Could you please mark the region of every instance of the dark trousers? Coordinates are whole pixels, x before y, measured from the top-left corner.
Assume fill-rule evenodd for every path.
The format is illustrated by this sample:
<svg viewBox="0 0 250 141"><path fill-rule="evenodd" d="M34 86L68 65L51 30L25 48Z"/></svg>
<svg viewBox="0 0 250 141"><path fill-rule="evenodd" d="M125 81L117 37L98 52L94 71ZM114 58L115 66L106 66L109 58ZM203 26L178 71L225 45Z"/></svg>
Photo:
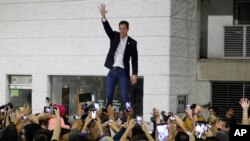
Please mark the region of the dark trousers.
<svg viewBox="0 0 250 141"><path fill-rule="evenodd" d="M129 102L129 80L126 75L125 70L121 68L113 68L112 70L111 68L107 76L106 83L106 105L112 104L115 90L116 85L118 82L121 89L121 98L124 105L125 105L125 102Z"/></svg>

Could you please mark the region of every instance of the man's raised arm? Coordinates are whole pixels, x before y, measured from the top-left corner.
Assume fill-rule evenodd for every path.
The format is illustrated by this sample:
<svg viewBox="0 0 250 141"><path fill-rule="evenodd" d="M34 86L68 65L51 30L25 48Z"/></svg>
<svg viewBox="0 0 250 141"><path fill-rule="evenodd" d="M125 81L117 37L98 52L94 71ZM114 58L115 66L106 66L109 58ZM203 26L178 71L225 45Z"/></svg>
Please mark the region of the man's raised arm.
<svg viewBox="0 0 250 141"><path fill-rule="evenodd" d="M107 35L108 35L108 36L111 40L114 36L114 32L108 22L106 18L106 14L108 11L106 9L106 5L105 4L101 4L99 7L100 13L102 17L102 22Z"/></svg>

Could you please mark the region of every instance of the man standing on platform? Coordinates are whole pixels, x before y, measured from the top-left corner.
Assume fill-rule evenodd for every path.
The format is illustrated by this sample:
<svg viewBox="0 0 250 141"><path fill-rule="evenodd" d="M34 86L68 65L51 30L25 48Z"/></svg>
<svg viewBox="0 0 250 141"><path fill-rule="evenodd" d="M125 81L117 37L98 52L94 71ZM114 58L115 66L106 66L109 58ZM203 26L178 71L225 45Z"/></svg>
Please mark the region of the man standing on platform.
<svg viewBox="0 0 250 141"><path fill-rule="evenodd" d="M105 63L105 67L106 67L110 69L106 80L106 106L112 104L115 88L118 82L121 89L121 95L122 101L125 105L126 102L130 102L129 93L129 83L131 83L131 85L135 85L137 83L138 63L137 43L135 40L128 36L129 24L127 21L120 21L119 26L119 32L115 31L113 31L106 17L107 10L104 8L107 7L103 4L102 3L99 7L101 16L102 16L102 21L105 31L107 34L110 40L110 46L109 51L107 55ZM130 59L131 57L132 71L132 76L130 77Z"/></svg>

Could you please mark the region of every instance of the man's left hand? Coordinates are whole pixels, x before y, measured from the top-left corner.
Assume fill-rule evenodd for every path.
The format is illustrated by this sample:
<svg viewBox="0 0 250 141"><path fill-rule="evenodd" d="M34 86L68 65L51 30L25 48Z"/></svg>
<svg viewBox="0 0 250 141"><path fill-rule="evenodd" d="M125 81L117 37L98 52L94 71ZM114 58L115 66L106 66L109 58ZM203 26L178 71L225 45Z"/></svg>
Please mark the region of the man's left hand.
<svg viewBox="0 0 250 141"><path fill-rule="evenodd" d="M131 85L135 85L137 82L137 76L136 75L132 75L130 78Z"/></svg>

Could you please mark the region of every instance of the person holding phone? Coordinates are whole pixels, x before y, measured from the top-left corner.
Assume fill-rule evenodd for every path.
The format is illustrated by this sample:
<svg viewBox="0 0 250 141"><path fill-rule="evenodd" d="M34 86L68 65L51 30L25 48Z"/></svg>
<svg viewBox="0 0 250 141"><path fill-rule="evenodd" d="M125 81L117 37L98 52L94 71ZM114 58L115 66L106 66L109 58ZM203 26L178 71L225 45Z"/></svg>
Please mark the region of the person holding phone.
<svg viewBox="0 0 250 141"><path fill-rule="evenodd" d="M110 69L107 77L106 83L107 81L106 90L106 106L112 104L115 88L117 83L119 83L121 90L121 95L123 103L124 104L130 101L129 98L129 81L131 81L131 85L135 85L137 83L138 63L137 42L129 36L128 35L129 27L129 23L126 21L121 21L119 24L119 32L113 30L110 25L106 17L107 10L105 4L101 4L99 7L101 16L102 16L102 21L105 31L107 34L110 40L110 46L109 51L107 55L105 63L105 67L109 68ZM132 75L130 78L130 57L132 60Z"/></svg>

